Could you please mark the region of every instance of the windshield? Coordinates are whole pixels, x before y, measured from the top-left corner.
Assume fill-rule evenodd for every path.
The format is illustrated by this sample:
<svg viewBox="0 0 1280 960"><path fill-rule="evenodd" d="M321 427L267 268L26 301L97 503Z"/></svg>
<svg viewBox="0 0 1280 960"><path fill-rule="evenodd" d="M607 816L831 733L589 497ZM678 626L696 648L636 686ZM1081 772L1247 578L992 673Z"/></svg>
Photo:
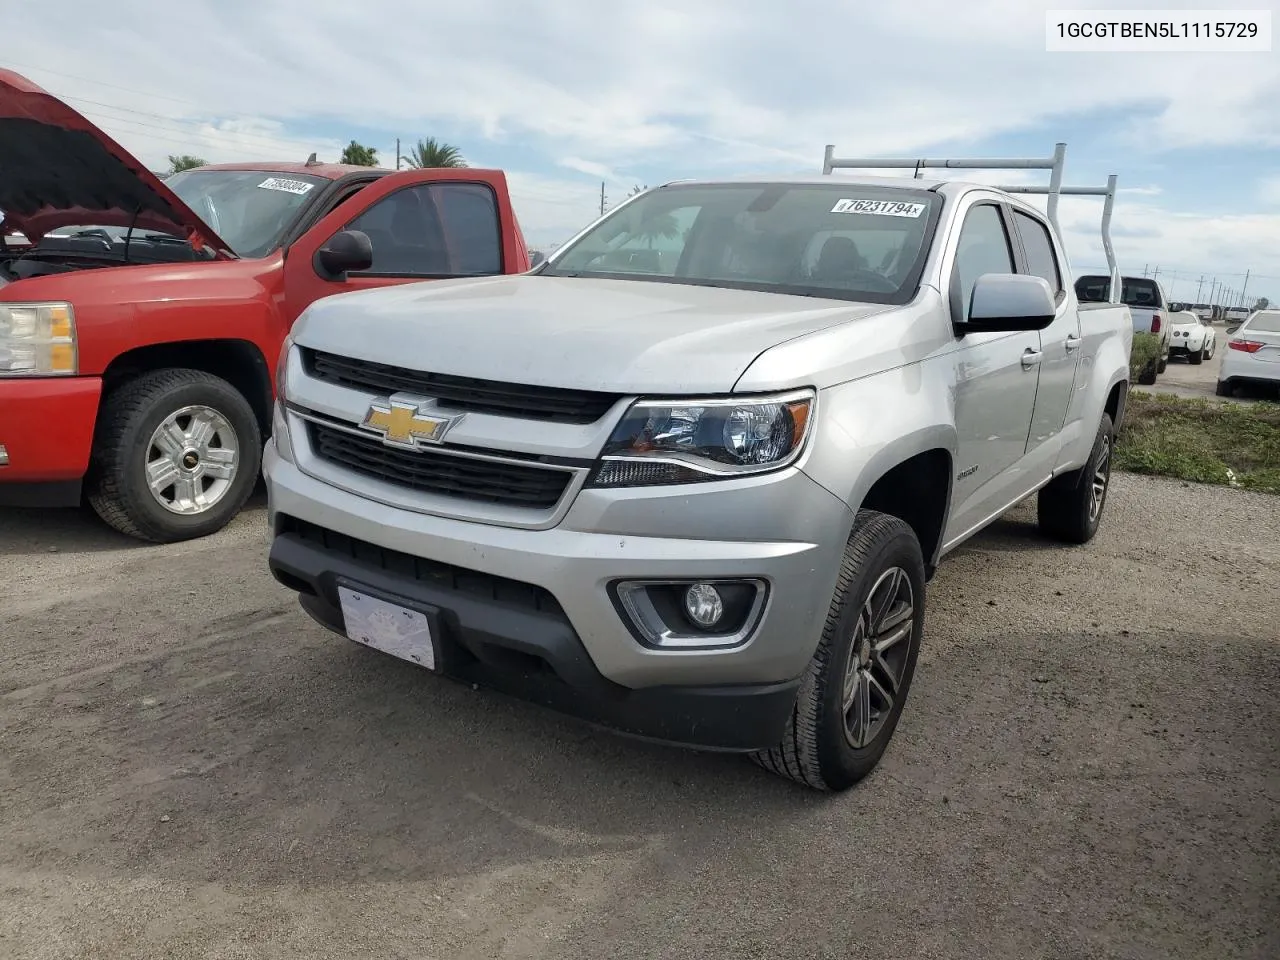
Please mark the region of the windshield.
<svg viewBox="0 0 1280 960"><path fill-rule="evenodd" d="M562 249L540 272L545 275L597 277L717 286L878 303L906 303L915 294L942 200L928 190L833 184L676 184L645 193L600 222L584 236Z"/></svg>
<svg viewBox="0 0 1280 960"><path fill-rule="evenodd" d="M239 257L250 258L263 257L277 246L303 206L327 180L303 174L278 175L263 171L202 170L196 169L175 174L165 180L165 184L224 240Z"/></svg>

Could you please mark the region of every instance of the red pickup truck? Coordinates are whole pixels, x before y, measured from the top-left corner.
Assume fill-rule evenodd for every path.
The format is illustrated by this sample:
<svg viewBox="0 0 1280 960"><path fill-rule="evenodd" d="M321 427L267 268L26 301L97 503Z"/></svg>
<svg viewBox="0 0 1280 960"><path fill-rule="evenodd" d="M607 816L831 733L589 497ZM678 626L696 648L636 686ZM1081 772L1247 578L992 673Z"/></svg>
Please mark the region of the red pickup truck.
<svg viewBox="0 0 1280 960"><path fill-rule="evenodd" d="M531 261L501 171L464 168L397 171L311 162L208 165L160 180L81 114L16 73L0 72L0 505L76 506L86 499L107 523L136 538L166 543L203 536L222 528L237 513L257 482L263 445L271 429L275 365L284 339L299 313L318 298L387 284L528 271ZM16 230L30 242L18 246L4 239Z"/></svg>

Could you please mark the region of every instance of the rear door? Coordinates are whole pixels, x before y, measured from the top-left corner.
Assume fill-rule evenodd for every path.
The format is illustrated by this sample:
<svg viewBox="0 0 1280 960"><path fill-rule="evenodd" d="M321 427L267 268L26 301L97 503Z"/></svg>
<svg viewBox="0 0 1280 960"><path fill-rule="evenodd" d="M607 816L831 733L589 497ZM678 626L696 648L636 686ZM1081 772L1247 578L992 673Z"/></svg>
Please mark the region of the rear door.
<svg viewBox="0 0 1280 960"><path fill-rule="evenodd" d="M500 172L464 168L415 170L382 177L333 210L290 246L285 255L285 314L289 324L313 301L333 294L415 281L524 272L529 269L527 253L512 211L504 177ZM323 277L315 266L315 253L339 231L359 230L370 236L374 259L370 270L352 273L337 282Z"/></svg>

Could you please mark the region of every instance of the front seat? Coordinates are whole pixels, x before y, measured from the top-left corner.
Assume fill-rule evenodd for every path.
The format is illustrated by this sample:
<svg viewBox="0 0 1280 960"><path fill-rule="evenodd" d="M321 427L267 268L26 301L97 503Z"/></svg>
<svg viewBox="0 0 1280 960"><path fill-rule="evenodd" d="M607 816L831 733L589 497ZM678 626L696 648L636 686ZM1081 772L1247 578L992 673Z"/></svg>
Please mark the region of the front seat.
<svg viewBox="0 0 1280 960"><path fill-rule="evenodd" d="M826 281L851 280L853 274L867 269L854 241L848 237L832 236L824 243L812 275L812 279Z"/></svg>

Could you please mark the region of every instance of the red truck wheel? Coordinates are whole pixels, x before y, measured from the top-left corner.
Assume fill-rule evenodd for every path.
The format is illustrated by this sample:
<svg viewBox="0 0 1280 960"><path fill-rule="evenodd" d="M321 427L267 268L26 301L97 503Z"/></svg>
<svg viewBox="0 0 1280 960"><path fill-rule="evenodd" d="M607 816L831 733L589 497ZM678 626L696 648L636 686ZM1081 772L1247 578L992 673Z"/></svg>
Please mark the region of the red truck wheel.
<svg viewBox="0 0 1280 960"><path fill-rule="evenodd" d="M104 522L130 536L155 542L173 542L206 536L224 527L239 511L255 485L261 462L262 439L257 419L247 400L228 382L198 369L165 369L147 373L113 391L105 401L96 435L88 500Z"/></svg>

